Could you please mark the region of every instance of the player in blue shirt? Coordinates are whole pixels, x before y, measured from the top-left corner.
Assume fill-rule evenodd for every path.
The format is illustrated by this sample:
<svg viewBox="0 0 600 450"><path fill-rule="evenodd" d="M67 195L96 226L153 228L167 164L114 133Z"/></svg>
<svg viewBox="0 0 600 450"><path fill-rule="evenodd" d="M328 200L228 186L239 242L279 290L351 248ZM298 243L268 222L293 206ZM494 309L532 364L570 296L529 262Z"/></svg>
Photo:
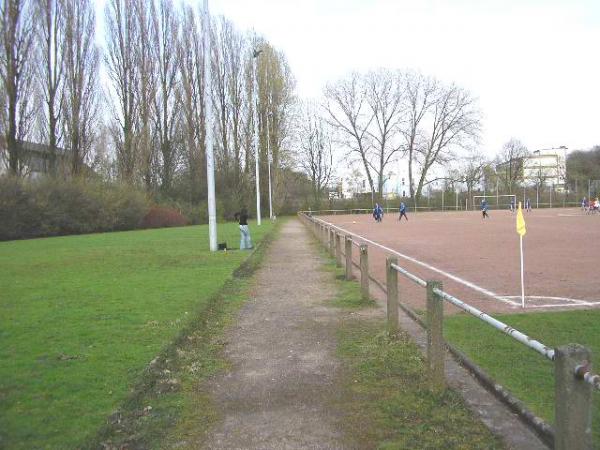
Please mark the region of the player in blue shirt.
<svg viewBox="0 0 600 450"><path fill-rule="evenodd" d="M487 202L484 198L481 202L481 206L482 216L483 219L488 218L489 218L489 216L487 212L488 206L487 207Z"/></svg>
<svg viewBox="0 0 600 450"><path fill-rule="evenodd" d="M383 212L383 210L381 207L378 203L376 203L373 212L373 216L377 223L382 221Z"/></svg>
<svg viewBox="0 0 600 450"><path fill-rule="evenodd" d="M398 218L399 222L403 216L406 220L408 220L406 213L406 206L403 201L400 203L399 212L399 220Z"/></svg>

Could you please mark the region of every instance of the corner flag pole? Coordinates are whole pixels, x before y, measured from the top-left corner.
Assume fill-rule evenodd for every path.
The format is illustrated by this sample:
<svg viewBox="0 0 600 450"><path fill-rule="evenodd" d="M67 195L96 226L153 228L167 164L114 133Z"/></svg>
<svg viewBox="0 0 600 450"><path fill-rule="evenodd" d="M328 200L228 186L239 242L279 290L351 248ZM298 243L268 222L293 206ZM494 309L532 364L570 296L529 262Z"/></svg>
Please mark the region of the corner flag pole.
<svg viewBox="0 0 600 450"><path fill-rule="evenodd" d="M522 304L522 308L525 308L524 284L524 272L523 251L523 236L520 236L520 255L521 275L521 284Z"/></svg>
<svg viewBox="0 0 600 450"><path fill-rule="evenodd" d="M526 233L526 227L522 211L521 202L519 202L518 205L516 224L517 233L520 235L520 257L521 279L521 287L522 307L525 308L524 283L524 269L523 246L523 237Z"/></svg>

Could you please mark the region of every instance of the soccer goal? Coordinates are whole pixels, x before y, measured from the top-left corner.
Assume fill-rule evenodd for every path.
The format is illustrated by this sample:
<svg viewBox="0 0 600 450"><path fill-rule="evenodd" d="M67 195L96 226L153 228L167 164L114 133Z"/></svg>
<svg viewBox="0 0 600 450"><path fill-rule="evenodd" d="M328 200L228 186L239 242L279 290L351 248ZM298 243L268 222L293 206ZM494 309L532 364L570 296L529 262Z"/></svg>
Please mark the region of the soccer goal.
<svg viewBox="0 0 600 450"><path fill-rule="evenodd" d="M501 195L474 195L473 197L472 206L473 210L478 210L481 206L481 202L485 199L487 202L488 209L510 209L512 204L516 209L517 205L517 199L515 194L503 194Z"/></svg>

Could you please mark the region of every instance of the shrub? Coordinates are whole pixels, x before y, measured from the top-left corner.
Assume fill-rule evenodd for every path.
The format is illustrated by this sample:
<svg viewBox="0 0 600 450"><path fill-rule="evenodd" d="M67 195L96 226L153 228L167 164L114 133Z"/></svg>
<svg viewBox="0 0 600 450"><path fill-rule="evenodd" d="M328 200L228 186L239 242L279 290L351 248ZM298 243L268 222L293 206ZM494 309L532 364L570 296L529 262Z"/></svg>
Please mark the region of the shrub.
<svg viewBox="0 0 600 450"><path fill-rule="evenodd" d="M131 230L139 227L149 208L149 200L145 194L127 185L119 184L111 186L107 193L107 203L110 207L110 212L112 219L112 230Z"/></svg>
<svg viewBox="0 0 600 450"><path fill-rule="evenodd" d="M141 228L149 228L172 227L188 225L189 221L188 219L173 208L160 206L153 206L147 213L141 222Z"/></svg>
<svg viewBox="0 0 600 450"><path fill-rule="evenodd" d="M31 181L8 177L0 177L0 240L21 239L37 237L133 229L138 228L149 208L147 196L133 187L97 182L86 182L82 180L72 180L68 181L46 178Z"/></svg>

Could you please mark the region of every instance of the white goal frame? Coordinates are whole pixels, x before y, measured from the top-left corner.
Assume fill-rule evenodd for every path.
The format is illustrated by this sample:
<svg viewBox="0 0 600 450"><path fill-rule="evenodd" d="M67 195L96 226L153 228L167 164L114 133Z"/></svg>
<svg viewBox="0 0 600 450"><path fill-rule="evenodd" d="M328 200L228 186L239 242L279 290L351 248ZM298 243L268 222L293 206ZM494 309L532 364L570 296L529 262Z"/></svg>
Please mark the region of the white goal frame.
<svg viewBox="0 0 600 450"><path fill-rule="evenodd" d="M503 194L497 195L473 195L472 202L472 206L473 210L480 209L481 199L488 199L488 208L495 206L500 205L504 206L505 204L498 201L500 198L513 197L515 200L515 210L517 207L517 194ZM510 206L510 200L507 205Z"/></svg>

